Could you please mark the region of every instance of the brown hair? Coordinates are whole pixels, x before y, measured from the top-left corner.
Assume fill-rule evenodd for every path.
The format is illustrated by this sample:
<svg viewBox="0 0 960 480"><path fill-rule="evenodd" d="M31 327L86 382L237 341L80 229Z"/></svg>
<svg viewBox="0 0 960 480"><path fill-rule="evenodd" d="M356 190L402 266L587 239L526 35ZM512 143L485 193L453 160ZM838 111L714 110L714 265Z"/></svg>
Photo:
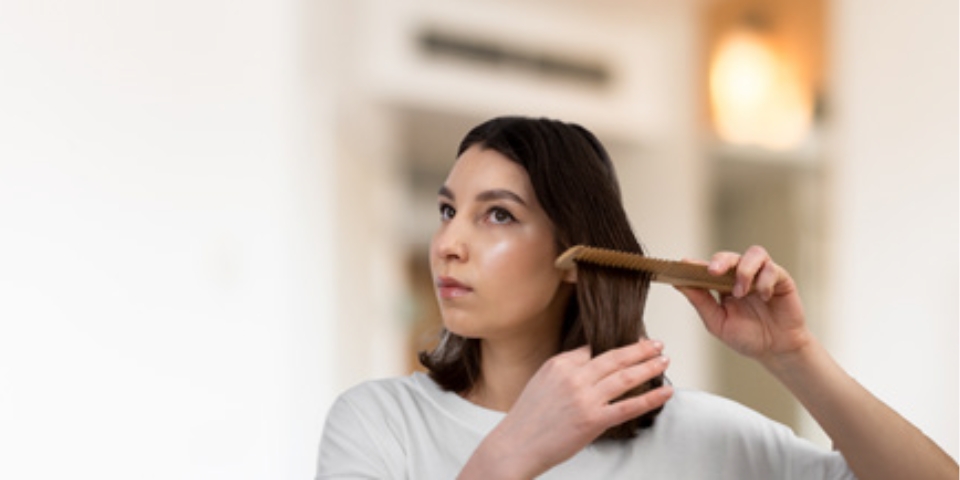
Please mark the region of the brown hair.
<svg viewBox="0 0 960 480"><path fill-rule="evenodd" d="M552 120L520 117L498 117L483 123L469 132L459 145L458 156L474 145L494 150L522 166L528 174L537 198L554 225L557 255L570 246L581 244L643 254L643 250L632 230L623 207L614 168L605 149L594 135L579 125ZM589 344L593 355L632 343L646 336L643 316L650 276L580 265L577 272L576 295L568 302L560 334L561 350L570 350ZM429 352L420 352L420 361L429 371L431 377L445 390L462 393L471 390L481 373L479 340L459 336L443 329L439 346ZM651 426L660 408L607 430L599 439L624 439L634 437L638 429ZM663 384L663 377L659 375L626 395L637 395Z"/></svg>

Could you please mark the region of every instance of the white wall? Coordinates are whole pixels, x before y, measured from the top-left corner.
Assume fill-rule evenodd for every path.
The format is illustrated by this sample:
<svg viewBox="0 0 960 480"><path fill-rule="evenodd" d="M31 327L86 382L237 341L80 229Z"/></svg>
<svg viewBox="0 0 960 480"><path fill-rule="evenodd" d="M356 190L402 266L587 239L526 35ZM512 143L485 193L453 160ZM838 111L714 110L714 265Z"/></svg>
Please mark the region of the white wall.
<svg viewBox="0 0 960 480"><path fill-rule="evenodd" d="M178 478L309 478L313 471L322 409L331 396L332 277L325 265L334 247L327 233L333 213L329 192L329 122L311 109L330 101L305 95L298 2L154 1L30 1L0 2L0 335L0 478Z"/></svg>
<svg viewBox="0 0 960 480"><path fill-rule="evenodd" d="M956 459L958 455L958 299L958 244L958 131L958 5L956 1L882 2L867 0L839 0L833 10L832 37L834 78L832 100L836 147L832 155L831 198L832 255L830 268L833 277L829 344L843 365L863 384L920 427Z"/></svg>

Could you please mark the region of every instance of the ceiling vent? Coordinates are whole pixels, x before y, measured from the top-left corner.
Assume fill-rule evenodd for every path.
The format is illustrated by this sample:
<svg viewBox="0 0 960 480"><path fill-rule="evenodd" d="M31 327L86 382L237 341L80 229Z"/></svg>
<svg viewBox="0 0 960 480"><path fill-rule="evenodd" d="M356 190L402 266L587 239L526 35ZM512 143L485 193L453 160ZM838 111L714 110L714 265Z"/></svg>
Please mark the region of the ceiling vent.
<svg viewBox="0 0 960 480"><path fill-rule="evenodd" d="M509 48L491 41L433 30L425 30L418 37L418 45L421 50L432 57L455 60L502 69L507 69L546 78L571 82L595 88L604 88L612 81L609 69L599 62L580 59L576 59L548 53L527 51Z"/></svg>

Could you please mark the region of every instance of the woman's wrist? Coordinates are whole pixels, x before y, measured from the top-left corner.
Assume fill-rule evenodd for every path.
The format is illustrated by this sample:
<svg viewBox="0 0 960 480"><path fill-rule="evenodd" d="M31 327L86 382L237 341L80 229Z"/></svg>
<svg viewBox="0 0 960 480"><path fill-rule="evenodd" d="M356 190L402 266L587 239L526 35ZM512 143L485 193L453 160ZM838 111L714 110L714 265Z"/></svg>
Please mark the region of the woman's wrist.
<svg viewBox="0 0 960 480"><path fill-rule="evenodd" d="M794 377L815 367L818 355L825 354L822 346L809 332L805 332L797 342L797 347L782 352L772 353L758 359L763 366L776 377L782 381L789 377Z"/></svg>
<svg viewBox="0 0 960 480"><path fill-rule="evenodd" d="M520 446L511 444L510 436L501 434L498 427L487 436L476 449L458 478L461 480L474 479L525 480L535 478L535 467L530 456L524 454Z"/></svg>

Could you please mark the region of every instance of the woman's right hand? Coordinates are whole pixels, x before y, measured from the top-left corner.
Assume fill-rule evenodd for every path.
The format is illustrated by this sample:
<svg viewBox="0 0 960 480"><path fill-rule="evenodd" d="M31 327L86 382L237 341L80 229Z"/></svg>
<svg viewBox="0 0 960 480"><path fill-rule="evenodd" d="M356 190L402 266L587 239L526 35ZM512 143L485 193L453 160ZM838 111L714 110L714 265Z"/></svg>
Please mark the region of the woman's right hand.
<svg viewBox="0 0 960 480"><path fill-rule="evenodd" d="M505 418L483 441L465 466L459 478L532 478L573 456L609 428L663 406L672 394L671 386L663 386L636 396L613 402L628 391L652 379L665 371L669 360L661 354L663 344L645 339L636 343L606 352L592 359L587 346L556 355L546 362L531 379Z"/></svg>

